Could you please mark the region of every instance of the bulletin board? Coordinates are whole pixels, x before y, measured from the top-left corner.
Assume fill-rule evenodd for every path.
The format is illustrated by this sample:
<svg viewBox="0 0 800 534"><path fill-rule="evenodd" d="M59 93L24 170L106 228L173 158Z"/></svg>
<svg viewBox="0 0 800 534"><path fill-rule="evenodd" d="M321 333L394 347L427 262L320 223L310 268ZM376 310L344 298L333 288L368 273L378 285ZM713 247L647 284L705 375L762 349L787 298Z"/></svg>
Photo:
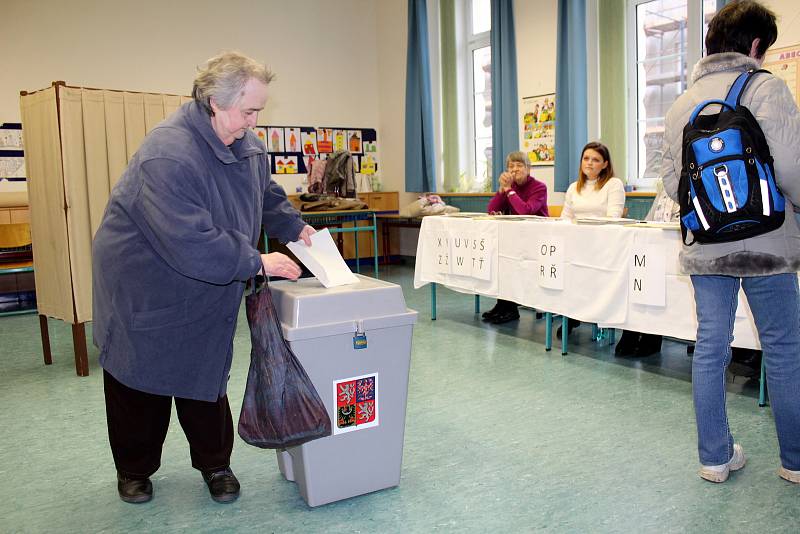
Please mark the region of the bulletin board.
<svg viewBox="0 0 800 534"><path fill-rule="evenodd" d="M796 45L768 50L763 63L763 67L777 77L783 79L787 84L796 102L800 107L800 76L797 75L800 70L800 43Z"/></svg>
<svg viewBox="0 0 800 534"><path fill-rule="evenodd" d="M374 175L378 170L378 147L376 130L368 128L287 126L269 125L255 127L254 132L266 144L272 175L298 174L306 175L314 161L327 158L330 153L347 149L353 156L354 172L366 175Z"/></svg>

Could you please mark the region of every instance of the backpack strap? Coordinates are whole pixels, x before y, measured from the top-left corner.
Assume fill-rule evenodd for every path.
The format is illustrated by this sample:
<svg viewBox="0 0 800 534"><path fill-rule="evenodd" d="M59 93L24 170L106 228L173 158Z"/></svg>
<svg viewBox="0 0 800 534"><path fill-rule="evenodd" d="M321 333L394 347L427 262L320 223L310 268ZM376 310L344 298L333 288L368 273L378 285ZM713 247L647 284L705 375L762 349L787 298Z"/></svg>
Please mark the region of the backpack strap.
<svg viewBox="0 0 800 534"><path fill-rule="evenodd" d="M770 72L764 69L751 69L740 74L731 87L726 97L725 101L733 108L739 106L742 94L743 94L746 87L752 77L758 73L765 73L770 74Z"/></svg>
<svg viewBox="0 0 800 534"><path fill-rule="evenodd" d="M693 125L696 119L700 112L708 106L713 104L720 105L721 108L728 107L732 110L736 110L735 109L734 105L730 104L729 102L717 99L711 99L705 101L698 105L690 116L689 123Z"/></svg>

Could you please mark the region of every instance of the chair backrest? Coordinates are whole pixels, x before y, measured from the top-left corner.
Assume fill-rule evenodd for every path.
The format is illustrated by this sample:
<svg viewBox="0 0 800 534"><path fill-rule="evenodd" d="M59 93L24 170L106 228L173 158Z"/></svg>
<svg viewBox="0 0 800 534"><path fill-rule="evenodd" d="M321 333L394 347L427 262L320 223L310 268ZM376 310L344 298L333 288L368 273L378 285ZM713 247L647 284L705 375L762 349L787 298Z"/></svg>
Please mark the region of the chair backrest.
<svg viewBox="0 0 800 534"><path fill-rule="evenodd" d="M561 216L563 205L548 205L548 212L550 217L557 218Z"/></svg>
<svg viewBox="0 0 800 534"><path fill-rule="evenodd" d="M15 223L13 224L0 224L0 273L5 269L28 267L32 265L32 251L30 229L29 223Z"/></svg>
<svg viewBox="0 0 800 534"><path fill-rule="evenodd" d="M30 247L31 243L30 223L0 224L0 250L7 249L19 249L25 247Z"/></svg>

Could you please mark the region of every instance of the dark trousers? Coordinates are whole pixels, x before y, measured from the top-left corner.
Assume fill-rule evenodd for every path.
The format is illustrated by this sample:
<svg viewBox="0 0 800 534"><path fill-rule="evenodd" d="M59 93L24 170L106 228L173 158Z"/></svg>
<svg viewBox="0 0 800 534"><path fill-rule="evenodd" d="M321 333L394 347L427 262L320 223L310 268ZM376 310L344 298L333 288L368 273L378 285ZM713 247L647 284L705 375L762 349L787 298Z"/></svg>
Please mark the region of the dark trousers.
<svg viewBox="0 0 800 534"><path fill-rule="evenodd" d="M119 382L108 372L104 371L104 388L109 439L116 468L120 474L129 478L143 478L151 476L160 466L162 447L168 430L173 397L151 394L130 388ZM192 466L202 471L217 470L228 467L233 446L233 423L227 395L214 402L200 401L175 397L176 409L180 424L189 443Z"/></svg>

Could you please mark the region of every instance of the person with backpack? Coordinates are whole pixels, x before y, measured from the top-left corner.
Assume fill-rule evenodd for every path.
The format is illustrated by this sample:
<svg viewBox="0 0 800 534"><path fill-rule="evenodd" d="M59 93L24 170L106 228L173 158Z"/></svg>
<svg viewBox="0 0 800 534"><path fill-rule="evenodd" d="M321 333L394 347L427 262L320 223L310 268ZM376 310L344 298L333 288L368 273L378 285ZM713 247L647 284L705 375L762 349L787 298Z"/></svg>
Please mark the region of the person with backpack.
<svg viewBox="0 0 800 534"><path fill-rule="evenodd" d="M755 1L737 1L724 6L710 22L705 42L707 55L697 63L691 77L691 87L676 100L666 115L665 124L662 177L666 193L680 205L684 244L679 258L683 271L690 275L694 290L698 328L692 368L693 397L696 418L701 478L713 482L726 482L730 473L745 466L743 448L733 440L726 413L725 370L731 359L730 345L740 285L744 290L755 321L766 364L767 379L780 449L779 477L800 484L800 295L797 272L800 267L800 231L792 211L800 204L800 113L786 84L766 71L758 71L768 48L778 39L775 13Z"/></svg>

